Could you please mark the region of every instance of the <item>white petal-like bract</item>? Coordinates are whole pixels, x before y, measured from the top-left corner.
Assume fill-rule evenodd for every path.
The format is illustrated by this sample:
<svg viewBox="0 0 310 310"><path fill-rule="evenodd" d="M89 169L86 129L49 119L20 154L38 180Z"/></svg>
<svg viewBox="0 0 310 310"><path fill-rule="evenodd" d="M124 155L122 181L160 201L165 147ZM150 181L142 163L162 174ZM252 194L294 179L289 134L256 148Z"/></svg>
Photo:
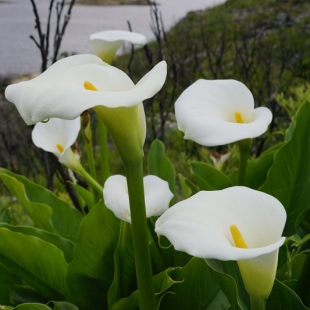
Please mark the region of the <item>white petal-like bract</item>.
<svg viewBox="0 0 310 310"><path fill-rule="evenodd" d="M192 140L204 146L210 146L223 145L249 138L254 138L264 133L267 129L272 119L272 114L270 110L264 107L254 108L254 100L252 95L248 88L242 83L235 80L198 80L184 91L175 103L175 110L178 127L185 134L184 138ZM237 111L242 117L243 123L237 123L235 117Z"/></svg>
<svg viewBox="0 0 310 310"><path fill-rule="evenodd" d="M111 63L113 59L116 52L119 48L125 41L129 42L134 45L140 47L144 46L146 43L146 38L141 34L127 31L113 30L105 31L95 33L90 36L90 45L92 46L94 53L104 61L108 63Z"/></svg>
<svg viewBox="0 0 310 310"><path fill-rule="evenodd" d="M103 62L99 57L85 54L67 57L58 61L50 67L43 73L34 79L10 85L5 89L5 96L7 100L15 104L24 121L29 125L51 118L73 119L77 117L85 110L98 106L102 106L110 108L126 107L130 107L138 105L144 100L153 96L160 90L165 81L167 70L164 60L158 64L149 72L135 85L127 75L122 71ZM93 91L85 89L84 82L90 82L99 91Z"/></svg>
<svg viewBox="0 0 310 310"><path fill-rule="evenodd" d="M121 175L116 175L109 177L105 183L103 193L105 204L115 215L117 217L127 222L131 223L129 200L126 177ZM146 210L146 216L148 217L160 215L168 209L170 200L174 197L170 190L167 182L156 176L149 175L143 178Z"/></svg>
<svg viewBox="0 0 310 310"><path fill-rule="evenodd" d="M47 122L40 122L35 125L32 134L32 139L34 144L38 147L48 152L51 152L59 158L68 148L70 148L77 138L80 130L80 116L75 119L71 120L66 120L54 118L47 120Z"/></svg>
<svg viewBox="0 0 310 310"><path fill-rule="evenodd" d="M211 258L223 260L244 260L249 259L273 252L279 248L283 243L285 238L281 237L284 227L286 219L286 213L284 208L280 202L275 198L267 194L244 187L237 186L218 191L202 191L187 199L178 203L165 212L156 222L155 229L158 235L162 235L168 238L176 250L182 251L194 256L202 258ZM230 231L230 225L236 225L242 234L248 247L247 249L239 248L235 247Z"/></svg>

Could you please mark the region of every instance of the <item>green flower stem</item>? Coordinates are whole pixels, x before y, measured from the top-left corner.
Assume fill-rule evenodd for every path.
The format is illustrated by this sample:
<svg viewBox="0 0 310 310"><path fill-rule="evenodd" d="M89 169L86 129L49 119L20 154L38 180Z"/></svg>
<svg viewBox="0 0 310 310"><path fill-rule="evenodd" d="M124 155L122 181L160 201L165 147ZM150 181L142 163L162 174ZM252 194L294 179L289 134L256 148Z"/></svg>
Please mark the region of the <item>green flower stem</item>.
<svg viewBox="0 0 310 310"><path fill-rule="evenodd" d="M143 166L142 157L134 161L124 161L125 169L127 178L128 190L130 205L132 228L133 242L135 257L136 272L139 295L140 310L155 310L155 298L153 285L152 272L149 244L147 225L144 196L143 179Z"/></svg>
<svg viewBox="0 0 310 310"><path fill-rule="evenodd" d="M266 308L266 299L262 298L255 298L251 296L250 297L251 310L265 310Z"/></svg>
<svg viewBox="0 0 310 310"><path fill-rule="evenodd" d="M97 180L96 170L95 165L93 150L92 135L92 131L90 122L90 118L89 111L85 111L82 115L81 122L82 127L81 131L86 151L89 167L90 176L95 180ZM98 201L100 198L96 190L94 191L93 192L95 201Z"/></svg>
<svg viewBox="0 0 310 310"><path fill-rule="evenodd" d="M105 125L102 119L98 118L99 141L100 149L100 155L101 153L100 161L102 177L102 184L104 184L107 179L110 175L109 162L109 152L108 145L107 130Z"/></svg>
<svg viewBox="0 0 310 310"><path fill-rule="evenodd" d="M122 221L121 220L120 231L119 250L120 258L119 256L120 268L120 273L119 277L120 283L120 296L126 296L125 293L125 281L123 281L125 273L124 268L125 270L125 258L127 243L128 229L130 224L128 222Z"/></svg>
<svg viewBox="0 0 310 310"><path fill-rule="evenodd" d="M239 150L239 170L238 185L245 185L246 175L247 164L250 150L251 148L252 143L252 139L245 139L238 142Z"/></svg>
<svg viewBox="0 0 310 310"><path fill-rule="evenodd" d="M78 168L72 169L73 170L84 178L89 185L94 189L97 194L98 197L102 197L103 193L103 189L101 185L85 170L81 164L80 164Z"/></svg>

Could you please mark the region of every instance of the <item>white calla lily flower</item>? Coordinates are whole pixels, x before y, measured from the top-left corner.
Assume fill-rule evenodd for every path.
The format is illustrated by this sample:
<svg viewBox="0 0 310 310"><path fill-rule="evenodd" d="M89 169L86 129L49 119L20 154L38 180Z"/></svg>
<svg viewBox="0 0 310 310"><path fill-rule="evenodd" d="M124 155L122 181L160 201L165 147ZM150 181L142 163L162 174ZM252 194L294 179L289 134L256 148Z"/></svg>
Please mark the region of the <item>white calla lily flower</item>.
<svg viewBox="0 0 310 310"><path fill-rule="evenodd" d="M121 175L115 175L108 178L104 185L103 193L105 204L115 215L117 217L124 221L131 223L130 208L126 177ZM167 182L154 175L148 175L143 178L144 189L146 210L146 217L156 216L160 215L168 209L170 200L174 197L170 190Z"/></svg>
<svg viewBox="0 0 310 310"><path fill-rule="evenodd" d="M266 299L269 294L273 285L277 266L278 248L284 243L285 239L282 234L286 220L286 212L281 203L275 198L267 194L244 187L233 187L218 191L202 191L186 200L179 202L168 210L156 220L155 228L156 234L166 236L176 249L197 257L224 260L237 260L245 286L249 294L258 298Z"/></svg>
<svg viewBox="0 0 310 310"><path fill-rule="evenodd" d="M132 107L138 105L144 100L151 97L157 93L165 82L167 70L164 60L158 64L149 72L135 85L129 77L122 71L105 63L97 56L85 54L72 56L59 60L40 75L33 79L8 86L5 91L5 96L10 102L14 103L25 122L29 125L51 118L73 119L77 117L84 111L93 107L102 106L109 108ZM90 84L99 91L92 91Z"/></svg>
<svg viewBox="0 0 310 310"><path fill-rule="evenodd" d="M126 41L131 43L136 46L141 47L145 45L147 41L145 36L141 34L127 31L113 30L105 31L95 33L90 36L90 40L89 42L95 54L96 55L101 58L104 62L108 63L112 63L115 54L121 45Z"/></svg>
<svg viewBox="0 0 310 310"><path fill-rule="evenodd" d="M146 130L145 117L142 101L155 95L164 84L167 72L166 62L160 62L135 85L129 77L122 71L105 63L95 55L76 55L59 60L38 77L28 81L10 85L5 89L5 96L10 102L14 103L25 122L29 125L51 118L74 119L87 109L94 108L105 123L122 157L131 159L143 155L142 148L144 143Z"/></svg>
<svg viewBox="0 0 310 310"><path fill-rule="evenodd" d="M235 80L198 80L184 91L175 103L175 110L178 127L185 134L184 138L192 140L204 146L210 146L223 145L250 138L254 138L264 133L267 129L272 119L272 113L268 108L262 107L254 109L254 100L252 94L244 84Z"/></svg>
<svg viewBox="0 0 310 310"><path fill-rule="evenodd" d="M73 152L72 153L71 147L76 140L78 136L80 129L80 116L75 119L71 120L66 120L54 118L49 119L47 122L41 122L36 124L32 132L32 138L33 142L37 147L42 149L53 154L58 157L59 161L65 165L69 168L74 170L77 164L77 159Z"/></svg>

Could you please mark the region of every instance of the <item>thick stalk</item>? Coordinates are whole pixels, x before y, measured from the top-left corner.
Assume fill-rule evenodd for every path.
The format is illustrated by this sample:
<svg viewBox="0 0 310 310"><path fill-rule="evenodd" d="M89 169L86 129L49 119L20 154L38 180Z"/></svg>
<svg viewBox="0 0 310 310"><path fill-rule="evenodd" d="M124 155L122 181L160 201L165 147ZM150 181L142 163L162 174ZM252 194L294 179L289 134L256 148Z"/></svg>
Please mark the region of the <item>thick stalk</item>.
<svg viewBox="0 0 310 310"><path fill-rule="evenodd" d="M261 299L259 298L254 298L250 296L251 310L265 310L266 308L266 299L262 298Z"/></svg>
<svg viewBox="0 0 310 310"><path fill-rule="evenodd" d="M94 193L96 193L96 196L101 197L103 194L103 189L101 185L83 168L75 171L75 172L79 173L86 181L94 190Z"/></svg>
<svg viewBox="0 0 310 310"><path fill-rule="evenodd" d="M99 118L98 119L98 127L99 135L100 155L101 153L100 160L102 179L102 184L104 184L107 179L110 175L109 164L109 151L108 146L107 129L103 121Z"/></svg>
<svg viewBox="0 0 310 310"><path fill-rule="evenodd" d="M87 155L87 156L89 167L90 176L95 180L97 179L95 164L93 151L92 134L91 128L90 125L90 121L87 125L87 127L81 130L84 143ZM97 202L100 198L100 197L97 191L95 189L93 192L95 201ZM88 131L88 134L86 134L86 131Z"/></svg>
<svg viewBox="0 0 310 310"><path fill-rule="evenodd" d="M131 215L132 227L133 242L135 258L136 272L139 295L140 310L155 310L155 298L153 286L152 271L148 235L143 185L143 166L142 157L133 162L130 161L124 162L127 179Z"/></svg>
<svg viewBox="0 0 310 310"><path fill-rule="evenodd" d="M124 279L125 257L127 241L128 229L130 224L124 221L121 222L120 231L119 249L120 259L119 257L120 265L120 273L119 277L120 281L120 296L126 296L125 288L124 283L125 285L124 281L121 280Z"/></svg>
<svg viewBox="0 0 310 310"><path fill-rule="evenodd" d="M242 186L245 185L246 175L247 164L249 155L249 153L252 143L252 139L246 139L238 142L239 150L239 168L238 185Z"/></svg>

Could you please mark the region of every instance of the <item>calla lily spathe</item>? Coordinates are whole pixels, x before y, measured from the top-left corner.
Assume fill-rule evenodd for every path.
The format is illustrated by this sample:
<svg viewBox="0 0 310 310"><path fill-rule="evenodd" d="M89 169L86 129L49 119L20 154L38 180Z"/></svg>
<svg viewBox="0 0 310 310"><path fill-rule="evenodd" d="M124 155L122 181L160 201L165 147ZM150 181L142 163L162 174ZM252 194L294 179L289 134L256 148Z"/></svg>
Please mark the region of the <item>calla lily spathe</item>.
<svg viewBox="0 0 310 310"><path fill-rule="evenodd" d="M87 109L93 108L104 121L123 159L127 156L129 160L143 154L142 148L144 143L146 130L145 117L142 101L155 95L164 84L167 72L167 67L164 61L160 62L135 85L129 77L122 71L105 63L95 55L76 55L59 60L38 77L28 81L10 85L5 89L5 96L10 102L14 103L25 122L29 125L51 118L74 119Z"/></svg>
<svg viewBox="0 0 310 310"><path fill-rule="evenodd" d="M117 217L124 221L131 223L129 200L126 177L119 175L116 175L109 177L105 183L103 192L105 204L115 215ZM170 200L174 197L170 190L167 182L154 175L149 175L143 178L146 212L146 217L157 216L161 214L168 209Z"/></svg>
<svg viewBox="0 0 310 310"><path fill-rule="evenodd" d="M264 107L254 108L254 100L252 94L244 84L235 80L198 80L184 91L175 103L175 110L178 127L185 134L184 138L192 140L204 146L210 146L223 145L249 138L254 138L264 133L267 129L272 119L272 114L270 110Z"/></svg>
<svg viewBox="0 0 310 310"><path fill-rule="evenodd" d="M108 63L112 63L115 54L121 45L126 41L131 43L136 46L141 47L145 45L147 41L145 37L141 34L127 31L113 30L108 31L104 31L95 33L90 36L90 44L92 47L95 54L96 55L101 58L104 62Z"/></svg>
<svg viewBox="0 0 310 310"><path fill-rule="evenodd" d="M78 136L80 129L80 117L75 118L77 119L71 120L66 120L54 118L51 118L48 122L44 123L41 122L36 124L32 132L32 139L34 144L38 147L57 156L60 162L69 168L75 170L78 161L72 151L71 147L76 140Z"/></svg>
<svg viewBox="0 0 310 310"><path fill-rule="evenodd" d="M267 194L244 187L233 187L218 191L202 191L186 200L178 203L165 212L156 222L155 229L158 235L162 235L168 238L176 250L182 251L197 257L224 260L237 260L246 288L250 295L260 298L267 298L273 285L277 266L278 248L284 243L285 239L282 235L286 219L286 213L284 208L278 200ZM233 224L238 228L247 244L247 248L236 247L230 228Z"/></svg>
<svg viewBox="0 0 310 310"><path fill-rule="evenodd" d="M40 75L33 79L8 86L5 91L5 96L7 100L15 104L24 121L29 125L51 118L73 119L77 117L85 110L98 106L103 106L109 108L131 107L139 104L144 100L151 97L157 93L165 82L167 70L164 60L158 64L149 72L135 85L129 77L122 71L105 63L97 56L85 54L72 56L59 60ZM84 82L89 82L96 87L97 91L92 91L84 87Z"/></svg>

